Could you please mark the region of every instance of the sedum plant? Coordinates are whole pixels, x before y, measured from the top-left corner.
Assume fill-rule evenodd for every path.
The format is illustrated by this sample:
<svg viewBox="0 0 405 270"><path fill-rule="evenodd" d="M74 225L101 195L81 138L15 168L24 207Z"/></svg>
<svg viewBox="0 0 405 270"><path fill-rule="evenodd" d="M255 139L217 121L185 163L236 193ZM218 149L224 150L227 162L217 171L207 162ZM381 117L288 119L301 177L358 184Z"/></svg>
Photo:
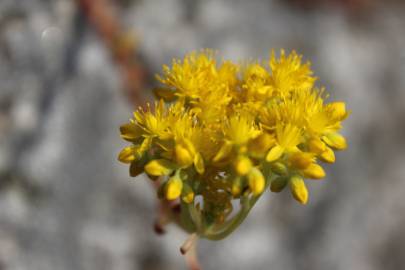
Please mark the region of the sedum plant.
<svg viewBox="0 0 405 270"><path fill-rule="evenodd" d="M175 221L183 228L195 236L216 240L224 238L238 227L263 193L268 190L278 192L288 188L295 200L305 205L308 200L308 191L305 184L306 179L321 179L326 176L322 164L335 162L335 151L347 148L346 139L338 133L341 128L341 122L349 115L343 102L325 102L328 96L323 88L315 87L316 78L310 68L310 62L302 63L302 57L293 51L289 56L282 50L278 58L273 51L268 62L249 62L241 64L225 60L218 61L211 50L187 54L183 60L173 60L172 66L163 66L163 73L156 78L163 85L154 91L159 100L143 109L135 111L132 119L120 129L122 138L131 143L120 152L119 161L130 164L130 176L136 176L144 172L158 185L157 194L162 201L180 205L180 211Z"/></svg>

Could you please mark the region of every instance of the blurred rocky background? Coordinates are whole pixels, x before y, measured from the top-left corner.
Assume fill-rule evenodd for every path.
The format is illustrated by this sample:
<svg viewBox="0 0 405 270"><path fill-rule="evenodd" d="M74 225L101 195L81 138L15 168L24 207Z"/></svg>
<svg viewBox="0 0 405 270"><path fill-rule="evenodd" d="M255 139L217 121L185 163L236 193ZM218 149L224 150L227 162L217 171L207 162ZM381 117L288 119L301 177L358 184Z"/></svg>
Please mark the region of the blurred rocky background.
<svg viewBox="0 0 405 270"><path fill-rule="evenodd" d="M331 94L331 100L345 100L352 113L346 122L344 132L351 144L348 150L338 154L336 164L327 168L327 180L320 182L309 182L310 201L307 206L298 205L287 192L277 195L269 193L263 196L244 224L228 238L220 242L199 241L198 253L203 269L351 269L362 270L385 269L403 269L405 263L405 6L402 0L262 0L239 1L215 0L89 0L101 7L110 1L107 11L113 12L126 34L136 37L134 60L128 64L110 49L115 47L108 40L108 31L97 30L97 22L83 1L61 0L0 0L0 270L85 270L188 269L177 248L187 236L174 226L168 226L166 235L158 236L152 231L157 205L153 188L143 176L133 179L128 176L128 168L116 161L117 152L126 144L119 137L118 126L128 120L134 106L151 97L152 75L160 71L161 65L189 51L207 47L216 49L227 59L268 58L270 48L295 49L313 62L313 69ZM138 85L127 84L137 79ZM128 89L138 92L135 96Z"/></svg>

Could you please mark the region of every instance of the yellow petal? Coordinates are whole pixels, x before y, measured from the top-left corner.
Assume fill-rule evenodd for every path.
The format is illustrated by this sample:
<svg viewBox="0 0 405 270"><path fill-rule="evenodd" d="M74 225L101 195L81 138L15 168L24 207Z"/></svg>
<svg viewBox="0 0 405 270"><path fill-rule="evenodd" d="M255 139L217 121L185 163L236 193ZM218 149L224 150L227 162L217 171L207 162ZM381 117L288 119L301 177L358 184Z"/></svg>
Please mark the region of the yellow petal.
<svg viewBox="0 0 405 270"><path fill-rule="evenodd" d="M170 178L166 184L165 187L165 196L167 200L174 200L178 198L181 194L183 186L183 184L182 180L178 177L174 176L175 177Z"/></svg>
<svg viewBox="0 0 405 270"><path fill-rule="evenodd" d="M257 156L264 156L264 155L275 143L275 138L267 133L263 133L256 138L251 141L250 140L249 147L248 147L250 152Z"/></svg>
<svg viewBox="0 0 405 270"><path fill-rule="evenodd" d="M120 128L121 138L123 138L125 140L133 142L134 141L141 137L144 132L143 131L139 126L133 123L129 123L122 125Z"/></svg>
<svg viewBox="0 0 405 270"><path fill-rule="evenodd" d="M194 159L192 155L185 145L181 144L177 144L175 147L175 152L174 150L176 162L180 167L186 167L190 166L193 162Z"/></svg>
<svg viewBox="0 0 405 270"><path fill-rule="evenodd" d="M302 170L308 168L311 164L313 160L313 158L311 154L301 152L298 152L291 154L289 158L289 162L291 163L291 166L297 169Z"/></svg>
<svg viewBox="0 0 405 270"><path fill-rule="evenodd" d="M266 161L271 162L272 162L280 158L282 155L284 151L284 148L279 145L273 147L268 153L266 157Z"/></svg>
<svg viewBox="0 0 405 270"><path fill-rule="evenodd" d="M183 142L188 151L194 156L196 154L196 150L192 142L188 139L184 139Z"/></svg>
<svg viewBox="0 0 405 270"><path fill-rule="evenodd" d="M242 176L248 174L252 167L252 163L251 161L248 157L242 156L240 157L238 157L235 163L235 170L237 173L237 174Z"/></svg>
<svg viewBox="0 0 405 270"><path fill-rule="evenodd" d="M144 169L146 173L153 176L157 176L168 175L172 173L175 168L175 165L169 161L164 159L157 159L151 161L145 165Z"/></svg>
<svg viewBox="0 0 405 270"><path fill-rule="evenodd" d="M270 189L273 192L280 192L284 189L288 182L288 179L284 177L278 177L271 182Z"/></svg>
<svg viewBox="0 0 405 270"><path fill-rule="evenodd" d="M315 179L321 179L325 177L325 172L321 166L315 163L312 163L308 168L303 171L303 173L306 178Z"/></svg>
<svg viewBox="0 0 405 270"><path fill-rule="evenodd" d="M233 148L233 145L231 143L227 142L225 142L220 149L213 159L214 162L217 162L222 160L229 156Z"/></svg>
<svg viewBox="0 0 405 270"><path fill-rule="evenodd" d="M253 168L248 175L248 181L249 187L253 194L254 195L256 196L262 193L264 189L265 185L265 181L264 177L260 171L259 169Z"/></svg>
<svg viewBox="0 0 405 270"><path fill-rule="evenodd" d="M330 133L324 136L323 135L323 140L331 147L337 150L343 150L347 148L347 144L346 140L343 136L338 133Z"/></svg>
<svg viewBox="0 0 405 270"><path fill-rule="evenodd" d="M327 147L326 147L324 152L321 153L320 158L323 161L329 163L334 163L335 161L335 156L334 152L331 148Z"/></svg>
<svg viewBox="0 0 405 270"><path fill-rule="evenodd" d="M202 174L203 174L205 170L204 161L200 153L196 153L194 157L194 166L197 172L197 173Z"/></svg>
<svg viewBox="0 0 405 270"><path fill-rule="evenodd" d="M302 204L306 204L308 200L308 191L304 182L303 178L297 175L291 177L289 183L291 191L292 194L295 199Z"/></svg>
<svg viewBox="0 0 405 270"><path fill-rule="evenodd" d="M149 136L147 137L145 137L140 146L138 152L142 155L147 151L148 151L152 144L153 138Z"/></svg>
<svg viewBox="0 0 405 270"><path fill-rule="evenodd" d="M308 141L308 143L309 151L316 154L320 154L324 152L326 148L326 146L324 142L323 142L318 138L313 138Z"/></svg>

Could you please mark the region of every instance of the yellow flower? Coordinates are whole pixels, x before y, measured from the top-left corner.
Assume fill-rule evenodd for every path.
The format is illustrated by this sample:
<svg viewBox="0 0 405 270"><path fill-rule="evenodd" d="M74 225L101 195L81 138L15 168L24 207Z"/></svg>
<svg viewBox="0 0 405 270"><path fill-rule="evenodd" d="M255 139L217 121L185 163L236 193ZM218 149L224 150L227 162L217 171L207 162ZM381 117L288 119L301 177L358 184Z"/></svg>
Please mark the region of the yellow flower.
<svg viewBox="0 0 405 270"><path fill-rule="evenodd" d="M224 131L224 135L226 140L236 145L244 145L250 140L254 139L261 134L261 130L257 126L251 117L250 117L246 113L230 117L229 120L225 124Z"/></svg>
<svg viewBox="0 0 405 270"><path fill-rule="evenodd" d="M288 56L285 55L285 51L281 49L281 54L279 59L277 59L273 50L271 55L270 62L270 66L272 71L271 78L271 84L275 90L273 91L278 91L281 96L286 96L290 92L294 90L306 90L312 88L316 79L316 78L312 76L312 72L310 68L310 63L308 62L304 64L301 63L302 57L294 51Z"/></svg>
<svg viewBox="0 0 405 270"><path fill-rule="evenodd" d="M147 105L147 109L146 113L141 107L138 111L134 112L134 116L135 122L143 131L145 136L159 137L163 137L167 136L167 129L168 125L167 120L167 115L164 103L161 99L159 103L155 103L155 112L152 113L149 102Z"/></svg>
<svg viewBox="0 0 405 270"><path fill-rule="evenodd" d="M244 97L245 101L263 101L268 97L272 95L272 86L269 85L270 75L268 71L263 67L259 64L255 63L256 64L251 64L247 66L244 76L244 82L243 86L244 92Z"/></svg>
<svg viewBox="0 0 405 270"><path fill-rule="evenodd" d="M181 207L181 216L171 215L186 230L210 239L220 239L234 230L267 187L273 192L280 192L288 185L293 197L302 204L308 203L308 190L303 179L321 179L327 176L321 162L335 163L335 150L347 149L347 141L340 133L342 123L349 114L343 101L326 102L328 95L325 89L313 86L316 80L310 68L310 62L302 63L302 57L293 51L288 56L283 49L277 58L273 50L268 65L256 60L243 65L226 60L217 60L214 52L210 50L189 53L182 59L174 59L171 66L163 66L163 73L156 78L163 84L153 90L160 99L152 106L148 104L145 109L140 108L134 112L133 119L120 127L121 137L129 143L118 155L118 160L129 165L131 177L144 172L158 185L158 198L169 200L179 200ZM234 210L236 199L241 206Z"/></svg>
<svg viewBox="0 0 405 270"><path fill-rule="evenodd" d="M192 98L198 98L201 96L201 92L205 90L204 87L210 84L210 81L217 76L216 62L212 51L206 51L208 52L196 53L191 53L185 57L184 61L177 60L173 60L171 69L165 65L163 67L164 77L157 75L157 79L164 84L170 87L175 91L175 95L182 97L186 96Z"/></svg>
<svg viewBox="0 0 405 270"><path fill-rule="evenodd" d="M297 145L301 142L302 138L302 131L298 127L288 124L284 126L280 124L276 128L276 134L277 144L267 153L266 159L268 162L272 162L278 159L286 152L294 152L298 150Z"/></svg>

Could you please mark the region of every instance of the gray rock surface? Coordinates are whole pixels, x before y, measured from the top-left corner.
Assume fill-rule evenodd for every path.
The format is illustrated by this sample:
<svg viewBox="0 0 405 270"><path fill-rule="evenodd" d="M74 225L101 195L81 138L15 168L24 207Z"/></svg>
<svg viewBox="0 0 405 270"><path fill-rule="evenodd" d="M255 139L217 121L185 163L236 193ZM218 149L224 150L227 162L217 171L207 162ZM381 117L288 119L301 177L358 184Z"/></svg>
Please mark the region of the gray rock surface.
<svg viewBox="0 0 405 270"><path fill-rule="evenodd" d="M122 22L140 37L140 53L153 73L159 72L161 65L192 50L208 47L216 49L227 59L267 58L270 48L296 49L312 61L314 70L331 94L331 100L344 100L353 112L346 122L344 132L350 143L349 149L337 155L337 163L327 168L327 181L309 183L310 203L304 208L293 201L287 193L264 195L247 220L233 235L221 242L200 241L199 256L204 269L351 269L362 270L403 269L405 246L405 154L405 10L403 5L387 3L364 15L350 16L341 9L325 8L309 11L294 9L280 1L172 0L131 0L120 10ZM2 0L0 4L0 269L12 270L149 269L187 269L177 248L187 236L174 226L169 226L167 235L160 237L155 235L151 226L156 216L155 194L149 182L142 176L130 180L126 167L116 161L117 152L126 144L119 138L118 127L130 117L131 109L122 93L123 86L118 69L96 34L78 15L74 1Z"/></svg>

